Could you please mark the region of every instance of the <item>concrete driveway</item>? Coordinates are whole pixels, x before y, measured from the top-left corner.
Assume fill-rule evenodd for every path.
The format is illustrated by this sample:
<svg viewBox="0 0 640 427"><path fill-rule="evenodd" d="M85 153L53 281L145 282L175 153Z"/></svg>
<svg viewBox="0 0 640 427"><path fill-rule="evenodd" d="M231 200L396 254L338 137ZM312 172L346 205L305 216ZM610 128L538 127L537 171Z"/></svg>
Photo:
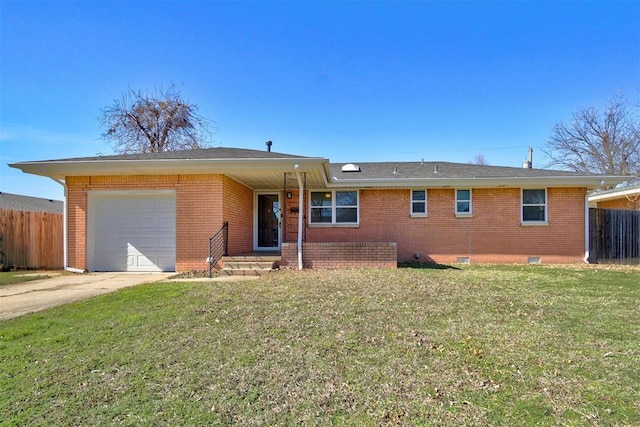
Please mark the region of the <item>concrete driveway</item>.
<svg viewBox="0 0 640 427"><path fill-rule="evenodd" d="M61 305L66 303L80 300L128 287L165 279L176 273L92 273L90 274L64 274L56 277L0 287L0 320L3 320Z"/></svg>

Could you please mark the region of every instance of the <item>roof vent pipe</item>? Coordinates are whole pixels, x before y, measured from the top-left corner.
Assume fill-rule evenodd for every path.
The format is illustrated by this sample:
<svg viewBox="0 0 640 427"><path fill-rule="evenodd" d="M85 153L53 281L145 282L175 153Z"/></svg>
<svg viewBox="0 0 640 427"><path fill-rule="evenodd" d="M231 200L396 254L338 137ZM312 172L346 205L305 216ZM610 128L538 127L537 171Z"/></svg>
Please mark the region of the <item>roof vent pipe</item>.
<svg viewBox="0 0 640 427"><path fill-rule="evenodd" d="M266 141L267 151L267 152L271 152L272 141L268 140L270 141Z"/></svg>
<svg viewBox="0 0 640 427"><path fill-rule="evenodd" d="M533 151L532 147L529 147L528 152L528 159L527 159L523 161L523 166L521 167L525 168L532 169Z"/></svg>

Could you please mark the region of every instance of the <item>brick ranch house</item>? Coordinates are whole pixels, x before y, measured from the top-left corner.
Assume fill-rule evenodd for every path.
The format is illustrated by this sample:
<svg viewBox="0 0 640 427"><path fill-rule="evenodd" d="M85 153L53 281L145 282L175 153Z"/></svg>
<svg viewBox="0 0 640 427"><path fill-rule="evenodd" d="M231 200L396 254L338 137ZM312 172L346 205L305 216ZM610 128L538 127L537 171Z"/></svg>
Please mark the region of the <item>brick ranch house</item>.
<svg viewBox="0 0 640 427"><path fill-rule="evenodd" d="M50 177L65 187L65 267L71 271L184 271L208 269L209 237L226 226L228 255L262 251L280 252L282 266L300 268L357 266L396 267L397 262L416 260L443 263L571 263L582 262L588 255L587 192L604 185L615 185L626 178L550 170L436 162L396 162L341 164L330 163L327 158L307 157L264 151L220 147L176 152L135 154L23 162L9 165L28 173Z"/></svg>

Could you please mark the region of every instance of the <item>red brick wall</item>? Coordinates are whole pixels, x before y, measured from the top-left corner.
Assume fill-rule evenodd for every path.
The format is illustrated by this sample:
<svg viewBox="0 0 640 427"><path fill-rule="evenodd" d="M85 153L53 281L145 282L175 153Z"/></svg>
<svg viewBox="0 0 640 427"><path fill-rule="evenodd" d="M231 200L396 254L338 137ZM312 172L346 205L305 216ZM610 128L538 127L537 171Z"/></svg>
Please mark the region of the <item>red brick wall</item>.
<svg viewBox="0 0 640 427"><path fill-rule="evenodd" d="M292 197L288 199L286 194L284 194L283 203L285 210L283 214L283 242L297 242L297 235L299 211L295 211L299 206L299 190L287 190L292 193Z"/></svg>
<svg viewBox="0 0 640 427"><path fill-rule="evenodd" d="M252 190L221 175L194 174L190 175L118 176L79 177L67 177L68 229L68 266L82 270L87 270L86 246L87 230L87 191L98 190L174 190L176 194L176 271L203 270L208 267L208 238L218 230L226 218L230 223L230 237L234 237L230 249L241 251L252 245L252 229Z"/></svg>
<svg viewBox="0 0 640 427"><path fill-rule="evenodd" d="M398 242L398 261L412 261L416 253L420 254L420 260L444 263L454 263L460 257L469 257L471 262L500 263L526 263L529 256L540 257L542 263L560 263L581 262L584 256L584 218L585 188L548 188L548 225L535 226L521 225L521 190L517 188L472 189L473 218L456 217L454 211L455 193L454 189L428 189L428 218L412 218L410 214L410 190L360 190L360 227L307 227L306 242Z"/></svg>
<svg viewBox="0 0 640 427"><path fill-rule="evenodd" d="M229 222L229 242L228 246L229 254L232 255L251 252L253 248L253 213L254 191L232 179L225 176L223 181L224 189L224 220Z"/></svg>
<svg viewBox="0 0 640 427"><path fill-rule="evenodd" d="M176 187L176 271L204 270L208 268L209 238L223 226L223 206L222 175L179 175L180 184Z"/></svg>
<svg viewBox="0 0 640 427"><path fill-rule="evenodd" d="M473 218L457 218L454 213L455 190L451 189L428 189L428 218L414 218L410 216L410 190L360 190L360 223L358 227L311 227L306 224L306 242L311 243L376 242L380 243L397 242L397 261L413 260L416 253L420 254L420 260L452 264L459 257L468 257L473 262L526 263L529 256L540 257L543 263L580 262L584 255L584 218L585 188L552 188L548 190L548 226L523 226L520 222L520 189L514 188L473 189ZM249 251L253 248L253 190L223 175L160 175L144 176L67 177L68 223L68 266L83 270L87 267L86 248L87 190L159 190L172 189L176 191L176 271L207 269L208 237L220 228L225 220L229 221L229 250L231 254ZM293 197L287 201L285 241L295 242L297 237L297 215L289 210L297 205L297 192L293 191ZM335 262L334 249L324 253ZM342 253L346 260L353 255Z"/></svg>
<svg viewBox="0 0 640 427"><path fill-rule="evenodd" d="M67 203L67 266L85 271L87 264L86 253L87 198L86 187L90 182L89 177L66 177L67 193L66 197Z"/></svg>
<svg viewBox="0 0 640 427"><path fill-rule="evenodd" d="M303 243L303 268L348 268L357 267L380 268L397 268L397 247L396 243L381 242L377 243L351 242L341 243ZM297 268L297 243L283 243L281 253L282 259L279 266L286 268Z"/></svg>

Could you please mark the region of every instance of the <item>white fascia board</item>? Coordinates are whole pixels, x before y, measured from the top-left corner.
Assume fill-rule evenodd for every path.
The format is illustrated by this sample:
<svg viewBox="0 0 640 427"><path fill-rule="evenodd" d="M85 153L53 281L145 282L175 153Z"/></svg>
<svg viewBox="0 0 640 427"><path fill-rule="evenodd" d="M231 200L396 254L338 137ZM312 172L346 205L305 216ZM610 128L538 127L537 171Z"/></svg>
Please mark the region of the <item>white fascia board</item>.
<svg viewBox="0 0 640 427"><path fill-rule="evenodd" d="M140 160L95 160L41 161L14 163L8 166L19 169L26 173L50 177L54 179L62 179L66 176L126 175L144 175L164 173L178 174L183 173L223 173L230 170L255 169L271 169L294 170L294 165L298 164L301 171L318 168L322 168L325 176L328 176L328 158L302 158L250 159L184 159Z"/></svg>
<svg viewBox="0 0 640 427"><path fill-rule="evenodd" d="M328 158L293 158L204 159L121 160L77 160L55 161L34 161L9 164L9 166L31 174L44 176L63 181L66 176L129 175L178 174L189 173L222 173L247 169L261 169L289 171L293 172L296 164L301 172L321 169L326 188L419 188L428 187L432 188L479 187L531 187L554 186L585 187L592 189L619 184L634 178L630 176L564 176L524 177L468 178L418 178L404 179L400 178L378 179L334 179L331 175Z"/></svg>
<svg viewBox="0 0 640 427"><path fill-rule="evenodd" d="M328 186L330 188L454 188L470 187L477 188L483 187L488 188L504 187L519 188L528 187L532 188L549 187L586 187L590 189L617 184L625 181L629 177L611 176L547 176L545 177L511 177L489 178L439 178L409 179L366 179L332 180Z"/></svg>
<svg viewBox="0 0 640 427"><path fill-rule="evenodd" d="M594 202L610 200L628 196L636 195L640 194L640 187L637 187L629 189L621 189L617 191L611 191L604 194L593 195L589 196L589 201Z"/></svg>

